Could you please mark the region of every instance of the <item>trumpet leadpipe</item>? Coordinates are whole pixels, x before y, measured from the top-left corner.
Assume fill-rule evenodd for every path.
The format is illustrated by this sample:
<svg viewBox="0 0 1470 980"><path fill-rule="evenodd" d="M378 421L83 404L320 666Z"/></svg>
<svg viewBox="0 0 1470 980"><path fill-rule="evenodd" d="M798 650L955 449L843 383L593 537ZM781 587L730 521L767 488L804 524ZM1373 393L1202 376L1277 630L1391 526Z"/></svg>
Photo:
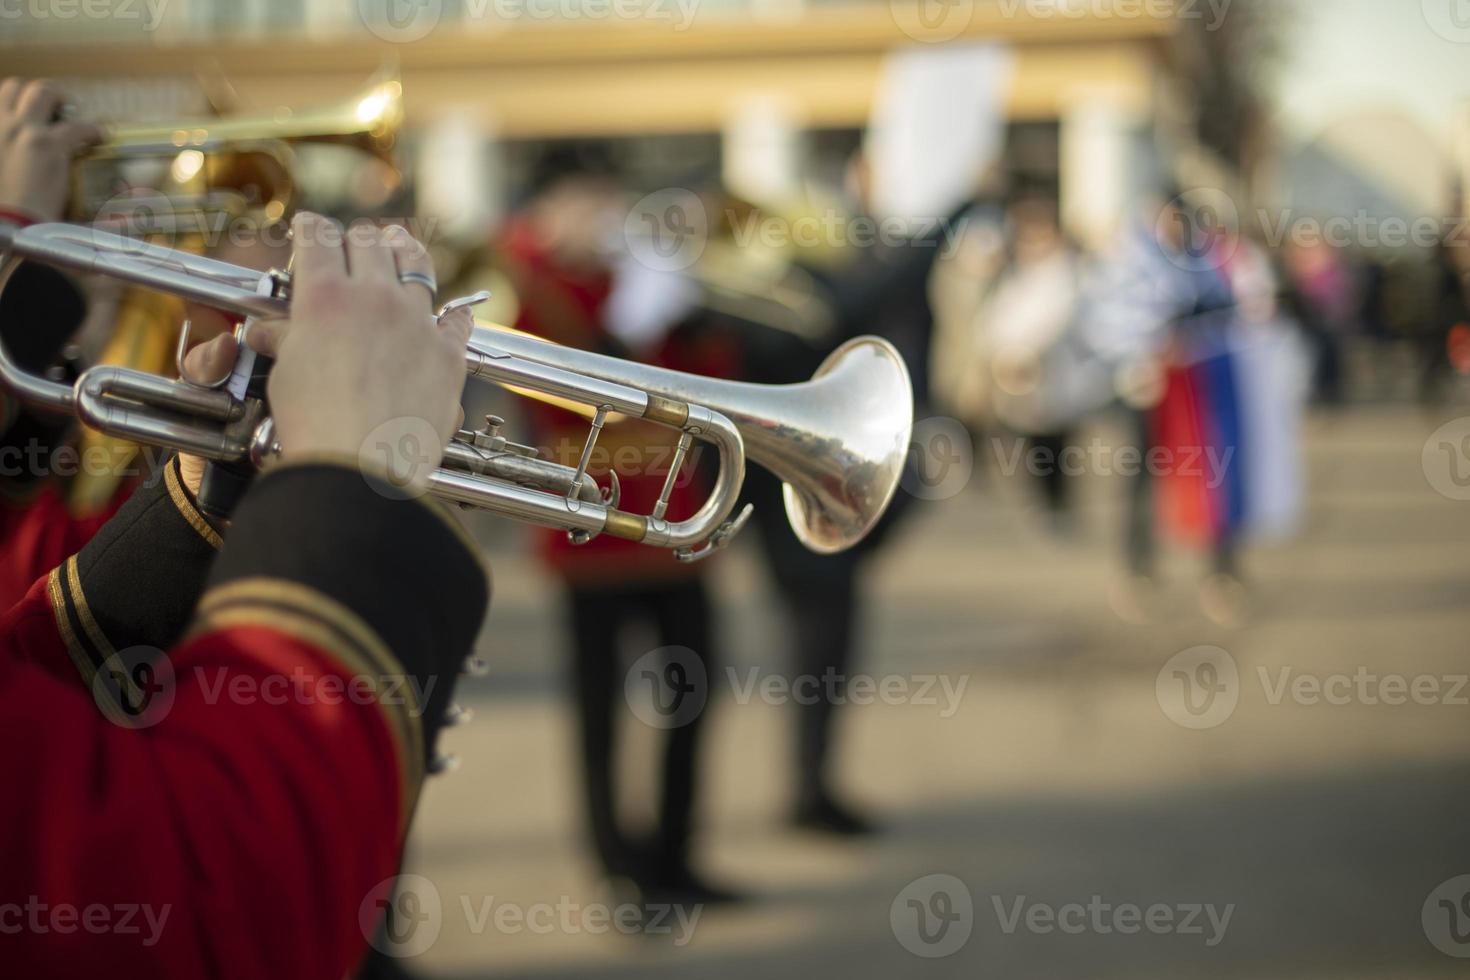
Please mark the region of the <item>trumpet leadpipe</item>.
<svg viewBox="0 0 1470 980"><path fill-rule="evenodd" d="M563 528L580 540L600 532L672 550L681 558L698 558L729 540L750 512L730 518L744 479L747 453L783 481L787 515L799 539L815 552L832 553L856 544L876 523L894 494L907 457L913 398L904 361L887 341L869 336L852 339L833 352L810 381L792 385L762 385L708 378L560 346L513 330L482 324L473 330L464 360L466 374L544 399L587 406L595 420L576 469L538 459L500 459L452 442L429 487L441 497L530 522ZM229 462L247 459L257 464L276 447L264 399L122 368L92 368L71 386L25 372L0 342L0 385L35 406L79 416L104 432ZM278 319L289 313L290 277L277 271L261 272L91 229L65 224L41 224L22 229L0 223L0 289L19 262L32 260L171 293L247 318ZM714 446L721 462L712 488L694 515L678 522L664 518L671 478L650 515L628 514L603 498L585 472L601 422L612 412L656 422Z"/></svg>

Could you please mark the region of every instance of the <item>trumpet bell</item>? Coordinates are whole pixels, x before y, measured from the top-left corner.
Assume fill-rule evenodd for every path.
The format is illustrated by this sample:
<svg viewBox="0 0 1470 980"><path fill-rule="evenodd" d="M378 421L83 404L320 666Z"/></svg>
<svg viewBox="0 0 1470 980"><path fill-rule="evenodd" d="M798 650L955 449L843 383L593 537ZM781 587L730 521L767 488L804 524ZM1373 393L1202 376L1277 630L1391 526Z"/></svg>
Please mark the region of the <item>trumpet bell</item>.
<svg viewBox="0 0 1470 980"><path fill-rule="evenodd" d="M774 432L769 446L759 448L753 443L767 440L742 426L750 455L784 479L783 496L789 524L803 545L816 553L831 554L851 548L868 534L886 510L899 485L907 457L912 428L913 410L911 382L904 361L889 341L869 336L850 340L828 356L814 376L791 401L806 403L808 434L809 451L794 458Z"/></svg>
<svg viewBox="0 0 1470 980"><path fill-rule="evenodd" d="M900 353L885 339L867 335L849 340L830 354L810 380L796 384L776 385L713 379L556 345L525 334L494 327L478 327L472 337L472 346L500 349L527 360L571 370L583 376L631 386L651 394L707 407L728 418L738 431L747 456L781 480L788 519L801 544L820 554L838 553L858 543L878 521L899 486L911 439L913 398L909 374Z"/></svg>

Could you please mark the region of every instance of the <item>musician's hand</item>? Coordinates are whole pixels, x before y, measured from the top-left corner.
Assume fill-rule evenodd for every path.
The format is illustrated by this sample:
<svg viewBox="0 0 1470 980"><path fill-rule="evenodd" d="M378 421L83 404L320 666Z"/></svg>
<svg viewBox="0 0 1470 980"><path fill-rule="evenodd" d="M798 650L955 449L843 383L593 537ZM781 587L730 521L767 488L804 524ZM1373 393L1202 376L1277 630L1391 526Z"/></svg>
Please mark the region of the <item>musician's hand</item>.
<svg viewBox="0 0 1470 980"><path fill-rule="evenodd" d="M40 221L58 220L62 216L68 194L71 163L77 152L97 141L101 134L95 125L57 120L63 101L62 93L45 81L6 78L0 81L0 209L23 212Z"/></svg>
<svg viewBox="0 0 1470 980"><path fill-rule="evenodd" d="M400 272L433 273L427 250L400 228L357 226L343 233L321 216L301 213L293 223L295 264L290 322L284 332L268 329L250 340L253 347L273 350L277 359L268 390L283 459L320 454L357 457L364 465L384 464L399 485L406 481L421 486L438 462L459 418L459 397L465 381L464 354L473 320L466 310L437 323L431 310L432 296L423 285L398 281Z"/></svg>
<svg viewBox="0 0 1470 980"><path fill-rule="evenodd" d="M188 352L185 358L185 370L192 379L216 379L229 372L236 358L237 346L232 333L222 333L205 343L197 345ZM207 461L203 457L181 453L179 459L180 477L192 496L197 497Z"/></svg>

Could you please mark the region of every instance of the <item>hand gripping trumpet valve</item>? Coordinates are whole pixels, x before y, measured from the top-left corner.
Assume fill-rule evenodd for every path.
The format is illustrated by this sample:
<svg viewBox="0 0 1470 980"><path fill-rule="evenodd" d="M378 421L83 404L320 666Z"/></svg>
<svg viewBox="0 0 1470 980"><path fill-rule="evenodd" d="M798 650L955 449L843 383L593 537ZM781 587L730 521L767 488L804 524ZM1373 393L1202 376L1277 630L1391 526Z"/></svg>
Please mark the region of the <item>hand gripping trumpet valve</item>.
<svg viewBox="0 0 1470 980"><path fill-rule="evenodd" d="M564 529L578 542L602 533L673 551L680 560L698 560L726 544L749 518L749 506L733 516L748 457L782 479L788 519L799 539L813 551L832 554L857 544L882 516L898 485L909 447L913 400L907 370L893 346L875 336L852 339L833 352L810 381L791 385L763 385L712 379L561 346L490 324L475 327L464 357L467 374L531 396L585 406L592 422L577 465L565 467L503 437L493 417L482 430L458 432L428 480L428 490L439 498L535 524ZM0 342L0 385L33 408L78 416L85 425L142 443L187 452L248 473L278 451L263 391L268 361L239 344L239 359L229 379L204 382L109 366L90 367L71 386L23 371ZM0 289L20 262L29 260L174 294L243 317L246 321L284 318L289 310L290 276L280 271L258 271L76 225L53 223L20 228L0 223ZM600 431L612 412L678 429L680 438L660 497L648 515L620 510L615 479L604 493L586 472ZM712 488L697 512L685 520L669 521L666 511L677 473L696 439L714 446L721 462ZM478 294L448 303L440 314L487 298Z"/></svg>

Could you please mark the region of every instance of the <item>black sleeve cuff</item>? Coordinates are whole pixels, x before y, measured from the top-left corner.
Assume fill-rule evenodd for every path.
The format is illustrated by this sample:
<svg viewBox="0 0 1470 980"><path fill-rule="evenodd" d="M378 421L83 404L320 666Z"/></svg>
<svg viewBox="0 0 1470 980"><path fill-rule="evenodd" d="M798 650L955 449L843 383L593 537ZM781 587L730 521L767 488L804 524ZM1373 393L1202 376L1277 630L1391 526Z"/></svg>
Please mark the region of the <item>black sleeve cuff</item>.
<svg viewBox="0 0 1470 980"><path fill-rule="evenodd" d="M476 550L461 528L432 501L404 501L401 491L350 466L319 463L295 463L259 476L233 515L227 543L213 569L201 608L202 626L232 604L231 621L239 622L242 605L259 611L260 621L292 632L292 623L313 622L313 636L330 635L341 641L332 648L355 647L352 664L376 663L372 649L379 640L425 696L421 709L425 750L431 750L463 662L471 651L488 603L489 578Z"/></svg>
<svg viewBox="0 0 1470 980"><path fill-rule="evenodd" d="M166 650L182 636L202 592L208 568L221 542L218 534L200 515L179 479L177 458L170 460L157 478L142 486L77 554L51 573L51 596L58 624L72 654L87 677L117 650L140 646Z"/></svg>

